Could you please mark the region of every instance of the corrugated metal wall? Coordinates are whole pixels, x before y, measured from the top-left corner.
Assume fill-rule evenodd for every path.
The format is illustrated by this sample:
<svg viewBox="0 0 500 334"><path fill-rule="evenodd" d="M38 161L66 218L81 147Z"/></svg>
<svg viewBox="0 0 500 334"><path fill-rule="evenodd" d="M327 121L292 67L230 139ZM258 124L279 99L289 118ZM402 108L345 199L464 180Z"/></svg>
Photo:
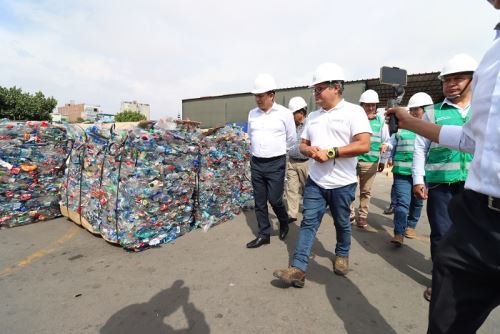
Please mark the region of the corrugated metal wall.
<svg viewBox="0 0 500 334"><path fill-rule="evenodd" d="M245 94L238 94L182 100L182 118L200 122L202 128L208 128L231 123L247 122L248 115L248 111L256 107L253 94L247 93ZM308 104L308 110L312 111L316 109L312 93L312 89L305 87L297 87L277 90L275 100L278 103L286 107L290 99L295 96L302 96ZM343 95L346 100L353 103L357 103L361 94L365 89L365 82L353 82L346 83Z"/></svg>

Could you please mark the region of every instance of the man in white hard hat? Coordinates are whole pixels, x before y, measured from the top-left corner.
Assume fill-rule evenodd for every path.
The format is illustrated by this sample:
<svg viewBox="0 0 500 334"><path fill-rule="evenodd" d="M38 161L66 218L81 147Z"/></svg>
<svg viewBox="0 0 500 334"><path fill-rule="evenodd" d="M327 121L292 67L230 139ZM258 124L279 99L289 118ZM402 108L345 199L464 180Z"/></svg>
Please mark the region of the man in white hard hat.
<svg viewBox="0 0 500 334"><path fill-rule="evenodd" d="M310 158L309 175L305 185L303 203L303 218L291 267L287 269L274 271L274 276L289 284L298 287L303 287L310 254L316 233L320 225L327 206L329 206L335 225L337 241L335 249L336 256L334 266L334 272L339 275L346 275L348 271L348 259L351 241L350 206L354 198L357 180L356 173L356 156L369 151L371 130L369 123L362 108L358 106L345 101L342 96L343 84L345 79L343 70L335 63L323 63L316 69L313 79L312 85L316 102L321 108L309 115L301 138L300 151L306 156Z"/></svg>
<svg viewBox="0 0 500 334"><path fill-rule="evenodd" d="M387 150L390 137L387 125L382 115L377 115L377 105L380 101L376 91L369 89L362 94L359 101L361 106L364 110L371 126L372 132L369 152L358 156L357 171L359 179L360 192L357 225L360 228L366 228L368 224L367 219L369 206L371 195L371 189L377 172L383 171L385 164L381 161L380 156ZM351 221L355 221L355 207L353 202L351 206L351 213L350 215Z"/></svg>
<svg viewBox="0 0 500 334"><path fill-rule="evenodd" d="M294 146L288 151L287 174L286 197L287 211L290 223L296 221L303 192L308 173L308 162L309 158L301 153L299 149L301 138L300 138L304 128L306 120L307 108L307 103L301 96L291 97L287 108L292 111L296 127L297 140Z"/></svg>
<svg viewBox="0 0 500 334"><path fill-rule="evenodd" d="M463 191L453 197L449 204L448 211L453 222L448 232L441 241L438 251L434 256L432 291L432 298L430 305L428 333L475 333L487 318L491 311L500 304L500 289L498 284L500 276L500 104L500 22L496 27L496 37L491 48L487 51L474 73L470 120L464 126L438 125L407 117L400 108L389 109L387 116L394 112L399 120L399 126L415 132L445 147L474 153ZM488 0L496 9L500 9L500 0Z"/></svg>
<svg viewBox="0 0 500 334"><path fill-rule="evenodd" d="M394 147L393 166L392 171L394 179L393 185L395 202L394 203L394 235L391 241L398 247L403 246L404 236L411 239L416 237L416 233L415 229L421 214L423 204L423 200L414 195L412 189L413 184L412 173L413 153L416 134L414 132L404 129L400 129L391 138L389 146ZM427 94L423 92L418 92L412 96L409 100L407 108L409 109L410 115L419 119L423 117L426 108L432 107L433 103L432 98Z"/></svg>
<svg viewBox="0 0 500 334"><path fill-rule="evenodd" d="M418 198L427 199L427 214L431 230L430 238L431 244L431 258L433 259L438 249L439 242L451 226L452 222L448 214L447 207L452 197L462 192L467 175L470 161L472 160L472 154L446 148L422 136L417 136L415 141L412 174L413 180L413 191ZM471 109L471 83L473 74L477 66L477 62L467 54L458 54L453 57L445 64L439 76L442 82L444 101L436 104L424 114L423 119L439 125L463 125L469 120ZM430 300L432 291L430 287L424 291L424 298Z"/></svg>
<svg viewBox="0 0 500 334"><path fill-rule="evenodd" d="M254 193L255 209L259 232L256 238L246 244L247 248L256 248L270 243L270 236L272 229L268 214L268 200L280 223L279 239L284 240L287 234L289 221L283 199L284 183L286 168L286 154L288 149L293 146L296 141L296 134L294 121L291 112L286 108L274 102L275 92L277 87L274 78L265 72L256 77L253 92L257 106L257 108L250 110L248 118L248 132L251 145L251 179Z"/></svg>

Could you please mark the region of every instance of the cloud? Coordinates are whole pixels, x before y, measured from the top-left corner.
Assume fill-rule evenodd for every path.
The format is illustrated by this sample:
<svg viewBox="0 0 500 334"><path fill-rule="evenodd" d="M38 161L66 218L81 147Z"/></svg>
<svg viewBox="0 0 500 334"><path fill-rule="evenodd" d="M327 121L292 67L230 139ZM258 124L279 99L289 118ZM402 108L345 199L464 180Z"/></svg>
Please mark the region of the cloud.
<svg viewBox="0 0 500 334"><path fill-rule="evenodd" d="M1 86L15 85L29 91L41 91L56 98L61 106L70 100L102 105L106 112L117 112L122 100L135 100L150 104L153 118L177 115L181 108L181 99L249 91L255 75L260 72L271 72L281 87L307 85L316 66L323 61L334 61L344 67L349 79L377 78L380 65L404 67L411 73L437 71L454 53L467 52L478 60L490 44L497 15L486 1L478 3L466 0L448 2L425 0L409 3L396 0L344 2L322 0L302 1L192 1L96 1L13 1L0 0L0 43L6 47L0 54Z"/></svg>

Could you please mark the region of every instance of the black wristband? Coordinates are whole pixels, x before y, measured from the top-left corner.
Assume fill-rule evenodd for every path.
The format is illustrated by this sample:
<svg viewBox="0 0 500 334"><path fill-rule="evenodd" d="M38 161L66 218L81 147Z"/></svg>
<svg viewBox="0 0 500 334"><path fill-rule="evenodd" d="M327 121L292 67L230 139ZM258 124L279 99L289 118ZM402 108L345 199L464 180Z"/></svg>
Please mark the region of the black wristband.
<svg viewBox="0 0 500 334"><path fill-rule="evenodd" d="M339 152L339 148L338 147L334 147L335 157L336 158L340 157Z"/></svg>

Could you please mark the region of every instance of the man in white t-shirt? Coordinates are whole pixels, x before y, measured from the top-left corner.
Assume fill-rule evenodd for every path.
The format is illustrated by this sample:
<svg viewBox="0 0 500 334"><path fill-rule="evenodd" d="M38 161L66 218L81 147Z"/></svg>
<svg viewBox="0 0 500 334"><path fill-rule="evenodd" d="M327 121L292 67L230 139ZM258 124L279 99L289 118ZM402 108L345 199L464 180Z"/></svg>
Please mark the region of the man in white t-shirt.
<svg viewBox="0 0 500 334"><path fill-rule="evenodd" d="M370 145L371 128L365 113L360 106L347 102L342 98L343 84L345 79L343 71L336 63L325 63L318 66L314 75L312 85L316 102L322 108L310 114L302 135L300 149L303 154L311 159L309 177L305 185L303 203L303 218L291 267L287 269L274 271L274 276L289 284L298 287L303 287L305 280L305 274L313 242L328 204L333 217L336 230L337 242L335 249L336 257L334 267L334 272L339 275L346 275L348 271L348 258L351 241L350 206L354 199L357 181L356 170L357 156L369 151Z"/></svg>

